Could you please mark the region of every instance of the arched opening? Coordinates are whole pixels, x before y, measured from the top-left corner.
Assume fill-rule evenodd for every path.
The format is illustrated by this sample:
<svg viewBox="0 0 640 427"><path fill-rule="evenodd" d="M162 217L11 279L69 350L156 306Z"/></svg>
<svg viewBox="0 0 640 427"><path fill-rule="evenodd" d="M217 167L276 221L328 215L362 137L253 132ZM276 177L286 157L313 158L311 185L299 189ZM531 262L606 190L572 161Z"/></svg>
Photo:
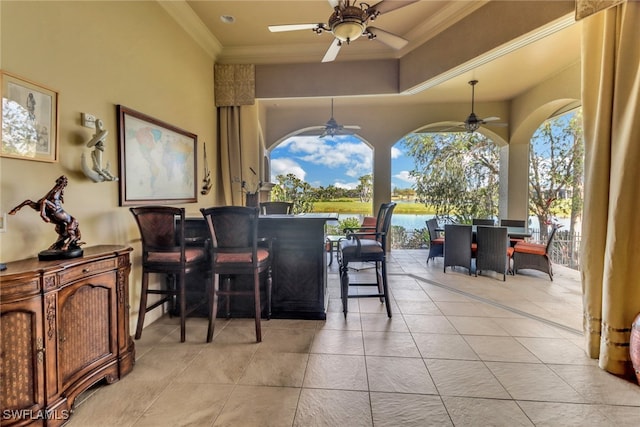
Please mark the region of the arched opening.
<svg viewBox="0 0 640 427"><path fill-rule="evenodd" d="M459 131L455 124L443 123L419 129L405 136L392 147L391 177L393 199L399 203L413 205L412 212L396 224L406 229L397 230L397 234L405 236L406 242L395 241L396 247L415 247L416 235L423 235L427 220L436 216L442 222L470 223L473 218L498 218L500 149L489 136L479 132L468 133Z"/></svg>
<svg viewBox="0 0 640 427"><path fill-rule="evenodd" d="M533 134L529 148L529 179L528 184L529 226L538 232L534 236L541 242L546 242L552 227L559 228L555 234L550 255L554 263L578 269L580 265L579 254L581 221L582 217L584 173L584 144L582 128L582 112L580 107L569 111L564 110L544 121Z"/></svg>
<svg viewBox="0 0 640 427"><path fill-rule="evenodd" d="M271 191L271 200L294 201L294 212L334 212L340 214L371 215L373 186L372 173L373 149L357 135L343 135L325 136L297 134L288 136L278 143L269 151L270 179L274 185Z"/></svg>

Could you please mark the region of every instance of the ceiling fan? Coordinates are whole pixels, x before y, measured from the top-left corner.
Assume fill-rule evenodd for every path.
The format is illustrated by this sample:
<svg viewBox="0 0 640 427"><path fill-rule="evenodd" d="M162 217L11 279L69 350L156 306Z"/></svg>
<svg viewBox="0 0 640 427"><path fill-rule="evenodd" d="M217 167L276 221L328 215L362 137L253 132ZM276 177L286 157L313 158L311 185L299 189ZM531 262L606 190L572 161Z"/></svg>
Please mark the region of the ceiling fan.
<svg viewBox="0 0 640 427"><path fill-rule="evenodd" d="M397 50L403 48L408 42L405 38L377 28L368 26L369 22L374 21L379 15L408 5L417 1L402 1L382 0L373 6L361 2L358 7L355 0L327 0L334 11L330 16L327 23L292 24L284 25L271 25L267 28L272 32L280 32L312 29L316 34L321 34L326 31L333 34L334 40L323 57L322 62L329 62L334 61L343 44L348 44L364 35L370 40L377 40Z"/></svg>
<svg viewBox="0 0 640 427"><path fill-rule="evenodd" d="M475 90L475 86L478 82L478 80L472 80L468 82L472 88L471 109L471 113L465 120L463 125L467 132L472 133L476 131L480 126L485 124L489 124L489 122L494 122L501 119L498 117L490 117L483 119L477 117L474 111ZM500 123L494 123L494 125L507 125Z"/></svg>
<svg viewBox="0 0 640 427"><path fill-rule="evenodd" d="M334 101L332 97L331 102L331 116L324 126L324 130L319 137L322 138L326 136L347 135L353 134L352 130L357 130L362 129L357 125L341 125L337 123L333 116L333 107Z"/></svg>

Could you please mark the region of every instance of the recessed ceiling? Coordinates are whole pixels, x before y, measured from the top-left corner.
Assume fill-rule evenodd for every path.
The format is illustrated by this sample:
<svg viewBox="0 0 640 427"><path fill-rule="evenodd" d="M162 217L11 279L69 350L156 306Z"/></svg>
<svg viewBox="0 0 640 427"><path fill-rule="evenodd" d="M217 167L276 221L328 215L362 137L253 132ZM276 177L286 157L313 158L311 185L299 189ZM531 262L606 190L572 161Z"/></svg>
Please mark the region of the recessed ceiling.
<svg viewBox="0 0 640 427"><path fill-rule="evenodd" d="M301 1L186 1L188 5L222 48L216 62L239 63L282 63L319 62L334 37L326 33L319 35L310 30L275 33L269 32L268 25L326 22L333 11L328 0L305 0ZM567 27L509 53L468 69L453 70L450 77L415 95L394 95L340 98L340 105L439 102L463 102L469 100L470 92L467 82L473 79L479 80L476 95L477 102L484 102L511 99L580 60L580 23ZM381 43L363 39L342 48L336 61L345 61L401 57L448 27L484 5L488 1L444 1L422 0L382 15L375 22L375 26L406 38L410 43L399 52ZM268 100L268 105L301 105L326 104L326 98ZM222 15L234 17L234 23L221 22ZM489 29L478 28L479 33Z"/></svg>

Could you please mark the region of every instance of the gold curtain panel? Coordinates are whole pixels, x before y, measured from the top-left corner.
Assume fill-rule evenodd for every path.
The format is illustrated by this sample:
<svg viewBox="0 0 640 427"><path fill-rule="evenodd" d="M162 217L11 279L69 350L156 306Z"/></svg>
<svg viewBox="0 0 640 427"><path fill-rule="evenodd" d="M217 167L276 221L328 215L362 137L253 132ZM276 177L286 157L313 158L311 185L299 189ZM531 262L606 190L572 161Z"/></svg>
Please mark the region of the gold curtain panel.
<svg viewBox="0 0 640 427"><path fill-rule="evenodd" d="M253 64L225 64L221 65L215 65L214 72L214 79L215 101L217 107L222 107L248 105L253 105L255 97L255 68Z"/></svg>

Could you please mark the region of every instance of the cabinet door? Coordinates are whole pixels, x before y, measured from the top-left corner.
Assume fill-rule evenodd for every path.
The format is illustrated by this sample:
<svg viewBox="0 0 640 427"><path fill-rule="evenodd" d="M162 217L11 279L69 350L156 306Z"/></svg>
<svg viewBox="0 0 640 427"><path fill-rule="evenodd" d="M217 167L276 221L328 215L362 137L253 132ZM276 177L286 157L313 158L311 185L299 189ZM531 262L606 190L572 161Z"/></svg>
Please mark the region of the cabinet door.
<svg viewBox="0 0 640 427"><path fill-rule="evenodd" d="M99 365L106 365L117 358L116 281L116 271L110 271L81 280L62 288L58 294L58 352L59 356L58 375L63 391L70 384L93 370Z"/></svg>
<svg viewBox="0 0 640 427"><path fill-rule="evenodd" d="M0 382L2 389L0 396L0 424L9 424L20 419L33 419L38 417L44 404L44 352L42 307L41 296L36 296L26 300L8 303L2 303L2 311L0 315Z"/></svg>

